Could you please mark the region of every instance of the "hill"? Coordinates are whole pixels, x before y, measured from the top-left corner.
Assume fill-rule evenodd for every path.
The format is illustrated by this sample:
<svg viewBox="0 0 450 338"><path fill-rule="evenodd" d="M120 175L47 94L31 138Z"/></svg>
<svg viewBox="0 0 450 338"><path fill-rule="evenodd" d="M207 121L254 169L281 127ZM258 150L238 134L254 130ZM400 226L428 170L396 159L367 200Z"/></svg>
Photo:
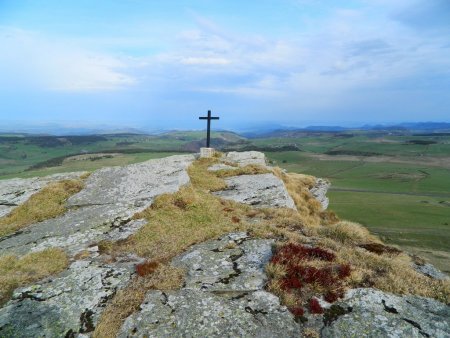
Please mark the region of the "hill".
<svg viewBox="0 0 450 338"><path fill-rule="evenodd" d="M199 336L310 336L335 337L360 336L368 332L383 335L394 330L401 336L444 336L450 334L450 283L447 277L428 264L383 243L360 225L342 220L326 209L328 182L311 176L287 173L277 168L267 166L264 154L256 152L231 153L211 159L196 159L194 155L180 155L119 167L104 168L91 173L76 173L41 178L0 180L2 204L6 209L0 221L0 275L2 307L0 311L0 336L77 336L111 337L142 336L174 337L186 335Z"/></svg>

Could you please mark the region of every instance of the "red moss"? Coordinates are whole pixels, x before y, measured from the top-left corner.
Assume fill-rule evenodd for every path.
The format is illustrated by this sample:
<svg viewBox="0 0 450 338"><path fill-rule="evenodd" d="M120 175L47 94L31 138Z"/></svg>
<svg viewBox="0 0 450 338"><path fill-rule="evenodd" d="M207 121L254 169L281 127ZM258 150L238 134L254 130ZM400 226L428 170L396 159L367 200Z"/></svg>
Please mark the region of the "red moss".
<svg viewBox="0 0 450 338"><path fill-rule="evenodd" d="M296 317L300 317L304 315L304 309L301 307L294 307L296 308L291 308L289 309L294 316Z"/></svg>
<svg viewBox="0 0 450 338"><path fill-rule="evenodd" d="M344 279L350 276L352 270L350 264L340 264L332 263L336 258L335 254L326 250L316 247L308 247L291 243L280 248L272 258L270 262L274 264L282 265L286 271L286 275L279 280L281 289L294 295L302 303L301 297L306 295L318 286L326 290L324 296L325 300L332 303L344 296ZM316 314L325 312L316 298L311 298L308 303L308 308L311 313ZM301 307L290 308L291 312L297 317L303 316L305 310ZM319 267L310 265L311 260L320 260L326 262ZM306 285L311 284L312 288Z"/></svg>
<svg viewBox="0 0 450 338"><path fill-rule="evenodd" d="M293 260L306 260L317 259L327 261L334 261L335 257L334 253L329 252L323 249L317 247L311 248L291 243L282 247L272 259L272 263L276 263L280 262L285 264Z"/></svg>
<svg viewBox="0 0 450 338"><path fill-rule="evenodd" d="M315 298L311 298L309 302L309 309L311 313L316 314L320 314L324 312L324 311L318 300Z"/></svg>
<svg viewBox="0 0 450 338"><path fill-rule="evenodd" d="M343 264L339 266L339 278L343 279L344 278L349 277L351 273L351 269L350 265L346 264Z"/></svg>
<svg viewBox="0 0 450 338"><path fill-rule="evenodd" d="M301 282L298 278L293 277L289 277L282 280L281 287L286 290L289 289L295 289L295 288L299 289L302 287L302 283Z"/></svg>
<svg viewBox="0 0 450 338"><path fill-rule="evenodd" d="M330 291L328 292L324 295L324 299L328 302L331 303L335 302L338 298L338 297L335 292Z"/></svg>
<svg viewBox="0 0 450 338"><path fill-rule="evenodd" d="M152 273L156 270L159 265L159 263L154 261L145 261L147 262L141 263L136 265L136 272L139 276L143 277L148 275Z"/></svg>

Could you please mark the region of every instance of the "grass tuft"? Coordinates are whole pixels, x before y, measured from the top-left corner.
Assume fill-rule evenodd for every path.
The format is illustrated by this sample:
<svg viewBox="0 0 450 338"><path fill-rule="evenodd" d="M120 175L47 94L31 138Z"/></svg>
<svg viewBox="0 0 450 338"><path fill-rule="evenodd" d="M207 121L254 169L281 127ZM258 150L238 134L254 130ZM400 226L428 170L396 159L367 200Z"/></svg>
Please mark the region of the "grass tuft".
<svg viewBox="0 0 450 338"><path fill-rule="evenodd" d="M140 305L143 301L147 292L152 289L165 291L178 289L182 286L184 278L184 271L165 264L160 264L152 273L143 277L137 276L125 289L119 290L110 303L103 312L100 318L99 323L95 329L93 336L95 338L111 338L116 337L124 320L130 315L139 309Z"/></svg>
<svg viewBox="0 0 450 338"><path fill-rule="evenodd" d="M12 210L9 214L0 219L0 237L8 235L31 224L54 218L65 213L66 211L65 203L69 197L80 191L84 186L82 180L64 180L55 183L51 183L38 192L31 196L26 202Z"/></svg>
<svg viewBox="0 0 450 338"><path fill-rule="evenodd" d="M11 296L14 289L36 281L53 274L63 271L68 265L68 258L62 249L52 248L40 252L28 254L20 258L12 255L0 256L0 305L4 304Z"/></svg>

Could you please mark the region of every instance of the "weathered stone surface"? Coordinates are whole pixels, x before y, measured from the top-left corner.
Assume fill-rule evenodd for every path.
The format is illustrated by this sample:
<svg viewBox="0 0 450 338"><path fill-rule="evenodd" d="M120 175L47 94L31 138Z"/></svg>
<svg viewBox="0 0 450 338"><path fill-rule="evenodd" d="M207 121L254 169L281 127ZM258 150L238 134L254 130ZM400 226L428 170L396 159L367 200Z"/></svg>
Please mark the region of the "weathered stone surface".
<svg viewBox="0 0 450 338"><path fill-rule="evenodd" d="M17 178L4 180L0 180L0 218L11 212L14 208L22 204L34 194L50 183L62 180L79 178L85 172L74 172L72 173L66 173L50 175L50 176L30 178L25 179Z"/></svg>
<svg viewBox="0 0 450 338"><path fill-rule="evenodd" d="M321 203L323 211L327 209L329 204L329 200L326 194L331 184L326 180L319 178L316 181L316 183L312 189L310 189L311 194Z"/></svg>
<svg viewBox="0 0 450 338"><path fill-rule="evenodd" d="M124 167L105 168L93 173L86 182L86 188L68 200L72 209L62 216L32 225L9 236L0 238L0 254L4 253L25 254L31 251L37 251L50 247L61 247L73 254L102 239L112 239L120 235L123 239L124 232L130 234L135 230L136 224L130 219L133 215L149 206L158 194L176 192L183 185L190 181L186 171L189 164L193 161L194 157L190 155L182 155L149 161Z"/></svg>
<svg viewBox="0 0 450 338"><path fill-rule="evenodd" d="M69 206L103 205L116 204L131 206L138 206L147 205L156 196L165 193L175 192L183 185L189 183L189 177L186 171L187 167L191 164L194 159L194 155L178 155L160 159L156 159L141 163L129 165L124 167L112 167L100 169L92 174L87 180L85 189L70 198L68 202Z"/></svg>
<svg viewBox="0 0 450 338"><path fill-rule="evenodd" d="M344 300L335 304L341 308L345 314L339 316L330 322L322 329L322 337L450 337L450 306L428 298L413 296L397 296L374 289L355 289L349 291Z"/></svg>
<svg viewBox="0 0 450 338"><path fill-rule="evenodd" d="M189 181L186 169L193 160L193 156L175 156L160 160L153 160L136 165L119 168L109 168L100 170L91 175L84 190L70 200L71 209L62 216L32 225L11 235L0 239L0 254L23 254L51 247L61 247L72 256L79 251L85 250L89 251L89 258L73 263L68 270L53 278L49 278L38 283L15 291L14 298L0 310L0 337L69 337L88 334L93 331L101 313L108 301L118 289L126 285L134 273L134 265L142 259L128 256L116 258L114 263L104 263L104 257L98 254L98 247L92 245L102 239L116 240L125 238L134 233L145 224L145 220L131 220L134 214L150 205L158 194L174 192Z"/></svg>
<svg viewBox="0 0 450 338"><path fill-rule="evenodd" d="M166 292L156 291L149 292L139 311L127 318L118 337L277 337L297 337L301 335L302 327L294 321L292 314L285 307L280 305L278 297L263 290L267 278L263 269L271 254L271 240L250 239L246 233L235 233L224 236L217 240L208 241L194 246L187 252L174 259L172 264L187 269L185 286L179 291Z"/></svg>
<svg viewBox="0 0 450 338"><path fill-rule="evenodd" d="M255 151L248 151L244 152L230 152L226 154L225 160L231 162L237 163L240 166L244 166L252 164L263 166L266 166L266 158L264 153Z"/></svg>
<svg viewBox="0 0 450 338"><path fill-rule="evenodd" d="M98 321L100 314L106 303L116 292L128 282L133 270L132 262L110 265L87 260L73 262L67 271L52 279L48 279L34 285L16 290L12 300L8 302L6 306L0 309L0 337L65 337L74 336L78 333L88 333L93 331Z"/></svg>
<svg viewBox="0 0 450 338"><path fill-rule="evenodd" d="M229 187L225 190L214 193L220 197L251 205L255 207L283 207L295 209L295 204L287 191L283 182L273 174L261 174L257 175L243 175L224 179Z"/></svg>
<svg viewBox="0 0 450 338"><path fill-rule="evenodd" d="M433 279L442 280L449 280L450 278L449 276L442 272L431 264L430 263L420 264L413 263L412 266L416 271L424 275Z"/></svg>

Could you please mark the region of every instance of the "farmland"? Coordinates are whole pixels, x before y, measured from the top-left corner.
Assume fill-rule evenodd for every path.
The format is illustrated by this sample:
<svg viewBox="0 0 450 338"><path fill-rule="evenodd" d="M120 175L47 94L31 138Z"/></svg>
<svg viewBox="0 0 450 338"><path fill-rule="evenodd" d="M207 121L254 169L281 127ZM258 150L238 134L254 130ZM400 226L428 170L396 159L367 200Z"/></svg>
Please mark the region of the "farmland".
<svg viewBox="0 0 450 338"><path fill-rule="evenodd" d="M325 178L331 181L332 186L328 194L330 198L330 208L342 218L362 223L387 242L424 257L428 259L444 271L450 272L450 134L443 133L417 134L411 132L365 131L347 132L283 132L256 138L245 138L234 133L218 132L212 134L213 144L217 149L240 150L256 149L265 152L271 162L292 172L299 172ZM86 170L91 171L105 166L124 165L185 152L195 152L203 143L204 132L173 132L159 135L147 135L127 134L60 137L17 135L0 136L0 179L39 176L60 172Z"/></svg>

